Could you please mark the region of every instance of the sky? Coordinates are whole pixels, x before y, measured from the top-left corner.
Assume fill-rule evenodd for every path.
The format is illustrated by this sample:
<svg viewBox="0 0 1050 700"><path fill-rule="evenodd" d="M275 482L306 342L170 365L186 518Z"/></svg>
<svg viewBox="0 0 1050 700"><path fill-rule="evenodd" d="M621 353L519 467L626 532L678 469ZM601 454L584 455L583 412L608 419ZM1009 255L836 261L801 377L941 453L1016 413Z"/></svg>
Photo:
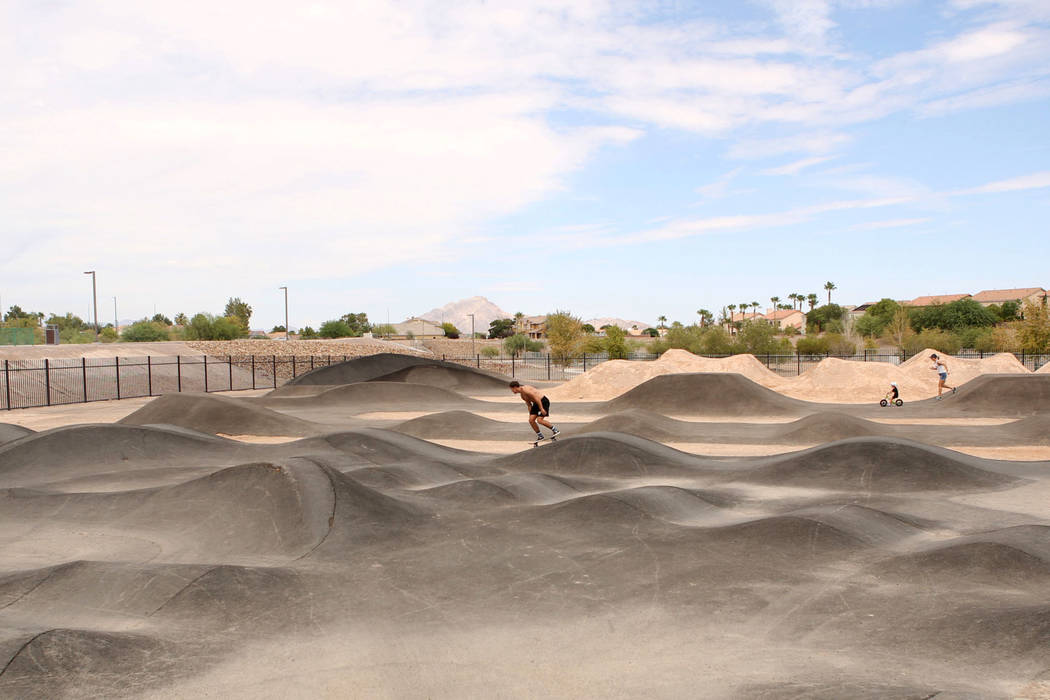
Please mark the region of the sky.
<svg viewBox="0 0 1050 700"><path fill-rule="evenodd" d="M481 294L511 314L569 311L578 316L695 322L698 310L812 292L849 304L1010 287L1050 287L1050 4L1044 0L777 0L604 2L600 0L323 2L0 0L0 306L91 316L91 269L97 273L100 322L112 320L115 296L120 319L222 311L228 298L238 296L254 307L253 328L284 323L284 285L293 329L358 311L377 322L398 321L459 299Z"/></svg>

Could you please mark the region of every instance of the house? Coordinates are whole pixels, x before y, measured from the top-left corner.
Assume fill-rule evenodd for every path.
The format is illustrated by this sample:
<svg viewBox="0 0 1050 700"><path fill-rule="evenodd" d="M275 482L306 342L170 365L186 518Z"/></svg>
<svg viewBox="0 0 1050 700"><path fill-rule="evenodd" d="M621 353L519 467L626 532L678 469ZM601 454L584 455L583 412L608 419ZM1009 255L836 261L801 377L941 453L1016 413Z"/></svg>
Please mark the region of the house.
<svg viewBox="0 0 1050 700"><path fill-rule="evenodd" d="M546 338L546 315L538 316L524 316L516 321L515 326L515 333L519 333L527 335L530 339L539 340Z"/></svg>
<svg viewBox="0 0 1050 700"><path fill-rule="evenodd" d="M941 295L937 295L921 296L906 302L902 302L902 305L914 307L921 307L930 306L936 304L946 304L963 299L971 298L971 294L945 294Z"/></svg>
<svg viewBox="0 0 1050 700"><path fill-rule="evenodd" d="M878 302L867 302L852 308L848 311L848 315L851 320L855 320L865 315L868 309L876 304Z"/></svg>
<svg viewBox="0 0 1050 700"><path fill-rule="evenodd" d="M800 331L804 331L806 324L806 316L802 311L796 310L779 310L767 312L763 317L778 329L785 329L788 327L793 327Z"/></svg>
<svg viewBox="0 0 1050 700"><path fill-rule="evenodd" d="M984 290L972 297L983 306L1000 305L1008 301L1017 302L1020 307L1025 301L1040 303L1049 293L1042 288L1037 287L1033 288L1026 288L991 290Z"/></svg>
<svg viewBox="0 0 1050 700"><path fill-rule="evenodd" d="M436 339L445 337L444 330L441 325L426 319L414 317L393 325L395 331L391 337L400 338L405 338L412 337L418 339Z"/></svg>

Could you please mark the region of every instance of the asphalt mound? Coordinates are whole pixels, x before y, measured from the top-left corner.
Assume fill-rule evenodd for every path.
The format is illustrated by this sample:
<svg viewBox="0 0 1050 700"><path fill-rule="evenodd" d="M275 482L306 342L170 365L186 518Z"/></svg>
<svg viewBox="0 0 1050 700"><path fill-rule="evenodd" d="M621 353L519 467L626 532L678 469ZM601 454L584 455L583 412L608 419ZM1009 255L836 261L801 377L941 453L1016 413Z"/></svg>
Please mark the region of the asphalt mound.
<svg viewBox="0 0 1050 700"><path fill-rule="evenodd" d="M117 422L129 425L170 424L204 432L243 435L304 436L317 434L322 431L318 425L302 419L284 415L259 405L228 397L209 394L185 393L173 393L159 397Z"/></svg>
<svg viewBox="0 0 1050 700"><path fill-rule="evenodd" d="M768 563L828 556L841 556L870 548L866 542L847 530L829 524L820 518L789 514L762 518L744 523L708 529L703 535L703 539L731 548L739 554L765 557Z"/></svg>
<svg viewBox="0 0 1050 700"><path fill-rule="evenodd" d="M634 435L657 441L687 441L696 437L700 429L695 425L685 421L679 421L646 409L628 410L605 416L575 430L573 434L583 434L599 432L616 432Z"/></svg>
<svg viewBox="0 0 1050 700"><path fill-rule="evenodd" d="M1050 445L1050 415L1044 414L1031 416L1006 424L997 427L997 432L1000 437L1016 444L1039 445Z"/></svg>
<svg viewBox="0 0 1050 700"><path fill-rule="evenodd" d="M393 431L374 428L361 429L328 434L321 438L326 444L345 455L357 459L361 464L384 465L399 464L420 461L464 467L468 465L477 464L489 458L488 455L442 446L413 436Z"/></svg>
<svg viewBox="0 0 1050 700"><path fill-rule="evenodd" d="M604 495L620 500L651 517L674 523L685 524L696 524L724 517L725 500L702 492L672 486L659 485L641 487L606 493Z"/></svg>
<svg viewBox="0 0 1050 700"><path fill-rule="evenodd" d="M391 430L423 439L455 437L461 439L502 439L511 436L523 439L532 433L525 421L513 427L504 422L486 418L465 410L454 410L430 414L406 421L395 426Z"/></svg>
<svg viewBox="0 0 1050 700"><path fill-rule="evenodd" d="M895 434L893 428L873 421L837 412L822 411L778 427L777 439L784 442L805 444L822 443L857 437L891 437Z"/></svg>
<svg viewBox="0 0 1050 700"><path fill-rule="evenodd" d="M0 423L0 445L34 433L35 431L18 425L6 423Z"/></svg>
<svg viewBox="0 0 1050 700"><path fill-rule="evenodd" d="M957 395L948 395L942 402L944 411L963 414L975 414L1022 417L1042 413L1050 413L1050 376L1035 373L1025 375L1015 374L994 374L982 375L959 387ZM936 400L927 400L923 405Z"/></svg>
<svg viewBox="0 0 1050 700"><path fill-rule="evenodd" d="M287 398L281 397L261 399L264 404L292 408L296 407L349 409L356 413L384 411L415 411L431 409L445 409L461 406L475 406L483 403L439 387L401 382L383 382L375 381L333 387L315 395Z"/></svg>
<svg viewBox="0 0 1050 700"><path fill-rule="evenodd" d="M551 444L491 460L491 466L514 470L610 477L635 477L655 475L670 476L697 476L701 459L640 437L616 433L596 433L582 436L562 438Z"/></svg>
<svg viewBox="0 0 1050 700"><path fill-rule="evenodd" d="M924 490L959 490L999 488L1016 482L1014 478L984 469L985 460L901 439L873 437L847 439L797 452L756 461L761 464L735 477L740 480L777 485L853 491L894 493Z"/></svg>
<svg viewBox="0 0 1050 700"><path fill-rule="evenodd" d="M580 490L567 480L543 473L511 473L487 478L488 482L496 485L513 495L519 502L537 505L547 505L567 500L580 495Z"/></svg>
<svg viewBox="0 0 1050 700"><path fill-rule="evenodd" d="M358 357L339 363L317 368L296 377L289 381L285 386L308 385L343 385L369 381L407 368L421 365L452 368L463 367L455 364L430 358L391 353L380 354Z"/></svg>
<svg viewBox="0 0 1050 700"><path fill-rule="evenodd" d="M209 464L247 452L236 442L212 436L195 435L162 427L109 424L85 424L46 430L0 446L0 488L40 484L104 472L137 468L160 468Z"/></svg>
<svg viewBox="0 0 1050 700"><path fill-rule="evenodd" d="M28 638L0 674L0 696L11 698L104 697L124 697L129 689L156 686L177 675L180 669L178 646L146 634L57 628L43 631Z"/></svg>
<svg viewBox="0 0 1050 700"><path fill-rule="evenodd" d="M472 368L444 363L440 365L424 364L411 366L368 380L387 382L403 382L440 387L458 392L498 392L509 393L508 383L511 379Z"/></svg>
<svg viewBox="0 0 1050 700"><path fill-rule="evenodd" d="M893 578L910 582L923 577L930 577L955 583L962 581L987 585L1035 585L1046 586L1050 581L1050 561L1018 548L998 541L972 541L954 542L919 552L898 556L869 569L870 573L881 578Z"/></svg>
<svg viewBox="0 0 1050 700"><path fill-rule="evenodd" d="M474 479L467 479L448 484L418 491L422 495L471 509L479 507L493 507L517 502L517 497L508 489L486 480Z"/></svg>
<svg viewBox="0 0 1050 700"><path fill-rule="evenodd" d="M786 397L737 373L690 373L657 376L602 405L609 411L626 411L642 409L670 415L727 416L795 416L813 412L813 404Z"/></svg>
<svg viewBox="0 0 1050 700"><path fill-rule="evenodd" d="M924 529L921 524L909 518L875 508L850 503L821 505L794 511L790 514L804 517L825 524L849 535L857 540L873 546L888 547L896 547L924 533Z"/></svg>

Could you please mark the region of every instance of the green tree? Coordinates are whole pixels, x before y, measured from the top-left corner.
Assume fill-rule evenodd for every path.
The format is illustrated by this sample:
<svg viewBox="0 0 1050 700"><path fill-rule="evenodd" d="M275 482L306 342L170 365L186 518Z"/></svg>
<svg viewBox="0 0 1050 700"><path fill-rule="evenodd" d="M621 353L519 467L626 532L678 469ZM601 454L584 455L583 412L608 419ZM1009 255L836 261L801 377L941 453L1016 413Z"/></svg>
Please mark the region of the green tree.
<svg viewBox="0 0 1050 700"><path fill-rule="evenodd" d="M855 330L862 335L872 337L880 336L892 320L900 306L895 300L884 298L878 302L870 306L855 324Z"/></svg>
<svg viewBox="0 0 1050 700"><path fill-rule="evenodd" d="M121 340L125 342L148 342L165 341L170 339L167 327L162 324L151 321L146 319L142 319L125 328L121 335Z"/></svg>
<svg viewBox="0 0 1050 700"><path fill-rule="evenodd" d="M455 325L450 322L443 322L441 325L445 335L445 337L452 339L458 339L460 336L460 332Z"/></svg>
<svg viewBox="0 0 1050 700"><path fill-rule="evenodd" d="M99 337L102 343L109 343L116 342L119 338L117 331L110 324L99 332Z"/></svg>
<svg viewBox="0 0 1050 700"><path fill-rule="evenodd" d="M87 330L91 326L86 323L79 317L68 312L63 317L56 314L52 314L43 322L47 325L57 325L60 331L70 330L75 331Z"/></svg>
<svg viewBox="0 0 1050 700"><path fill-rule="evenodd" d="M300 331L299 335L300 339L314 339L318 337L317 331L315 331L311 326L304 326Z"/></svg>
<svg viewBox="0 0 1050 700"><path fill-rule="evenodd" d="M246 333L249 329L252 312L252 307L238 297L233 297L228 300L224 312L225 317L239 319L239 324Z"/></svg>
<svg viewBox="0 0 1050 700"><path fill-rule="evenodd" d="M843 319L845 312L842 307L836 304L828 304L812 310L806 314L807 322L807 327L819 332L827 331L832 332L842 332L843 328Z"/></svg>
<svg viewBox="0 0 1050 700"><path fill-rule="evenodd" d="M957 331L967 327L991 327L999 320L997 314L973 299L960 299L947 304L936 304L915 309L911 313L911 321L913 329L918 332L927 329L953 330Z"/></svg>
<svg viewBox="0 0 1050 700"><path fill-rule="evenodd" d="M188 324L189 320L185 313L180 312L175 315L174 320L175 324L184 326Z"/></svg>
<svg viewBox="0 0 1050 700"><path fill-rule="evenodd" d="M353 336L353 331L349 325L342 319L324 321L318 330L319 337L324 338L334 338L349 337Z"/></svg>
<svg viewBox="0 0 1050 700"><path fill-rule="evenodd" d="M372 326L372 332L375 337L388 337L396 334L397 332L396 328L390 324L380 324Z"/></svg>
<svg viewBox="0 0 1050 700"><path fill-rule="evenodd" d="M493 339L500 339L508 337L514 334L514 323L513 319L507 318L502 319L496 319L490 322L489 327L488 338Z"/></svg>
<svg viewBox="0 0 1050 700"><path fill-rule="evenodd" d="M885 336L892 341L899 351L904 351L906 342L914 332L911 327L910 315L909 310L905 307L898 305L890 321L883 330Z"/></svg>
<svg viewBox="0 0 1050 700"><path fill-rule="evenodd" d="M815 309L818 303L818 297L816 293L811 293L805 297L799 294L799 310L801 310L803 301L807 301L809 305L811 310Z"/></svg>
<svg viewBox="0 0 1050 700"><path fill-rule="evenodd" d="M832 304L831 303L831 292L837 288L833 282L829 281L825 283L823 288L827 291L828 305Z"/></svg>
<svg viewBox="0 0 1050 700"><path fill-rule="evenodd" d="M152 322L161 324L165 326L169 326L173 325L171 319L157 312L150 320Z"/></svg>
<svg viewBox="0 0 1050 700"><path fill-rule="evenodd" d="M524 334L515 334L515 335L505 338L503 342L505 352L512 357L516 356L523 352L537 352L543 349L542 343L533 340Z"/></svg>
<svg viewBox="0 0 1050 700"><path fill-rule="evenodd" d="M276 325L272 327L271 333L285 332L287 328L283 325Z"/></svg>
<svg viewBox="0 0 1050 700"><path fill-rule="evenodd" d="M1023 318L1018 329L1018 340L1023 350L1027 352L1038 353L1050 352L1050 312L1044 297L1042 303L1036 303L1026 300L1023 307Z"/></svg>
<svg viewBox="0 0 1050 700"><path fill-rule="evenodd" d="M591 335L596 333L596 330L593 325L588 323L584 323L582 327L585 334Z"/></svg>
<svg viewBox="0 0 1050 700"><path fill-rule="evenodd" d="M661 329L666 327L667 318L664 314L658 317L659 324L660 322L659 328L662 328Z"/></svg>
<svg viewBox="0 0 1050 700"><path fill-rule="evenodd" d="M778 354L785 349L781 341L776 338L776 329L770 324L763 320L749 320L744 322L737 336L737 344L740 351L756 355L763 354Z"/></svg>
<svg viewBox="0 0 1050 700"><path fill-rule="evenodd" d="M549 348L553 359L562 365L566 365L581 352L585 335L582 328L582 321L567 311L558 310L546 317L546 333Z"/></svg>
<svg viewBox="0 0 1050 700"><path fill-rule="evenodd" d="M626 334L620 327L613 325L608 328L603 343L603 349L610 359L626 359L630 353L626 341Z"/></svg>
<svg viewBox="0 0 1050 700"><path fill-rule="evenodd" d="M366 313L349 313L344 315L340 318L350 329L350 335L354 337L360 337L365 333L371 331L371 326Z"/></svg>

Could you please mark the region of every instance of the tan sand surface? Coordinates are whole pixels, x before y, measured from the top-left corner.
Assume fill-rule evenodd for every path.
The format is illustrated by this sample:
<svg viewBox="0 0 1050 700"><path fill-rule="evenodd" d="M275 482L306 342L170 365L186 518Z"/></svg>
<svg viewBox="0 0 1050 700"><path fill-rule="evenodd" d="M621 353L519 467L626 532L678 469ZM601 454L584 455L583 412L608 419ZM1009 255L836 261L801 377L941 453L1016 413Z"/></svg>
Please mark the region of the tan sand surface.
<svg viewBox="0 0 1050 700"><path fill-rule="evenodd" d="M247 443L260 444L281 444L302 439L301 437L293 436L237 435L217 433L218 436Z"/></svg>
<svg viewBox="0 0 1050 700"><path fill-rule="evenodd" d="M616 360L603 363L574 379L546 393L553 400L605 400L614 398L656 376L688 372L737 372L764 386L791 397L809 401L833 403L862 403L876 400L886 394L891 381L897 383L906 402L936 396L938 378L928 357L934 350L928 349L899 365L882 362L869 362L827 358L797 377L782 377L767 369L764 364L751 355L739 355L726 358L702 358L682 350L669 350L658 360L651 362ZM954 358L940 353L949 367L948 385L957 386L986 373L1028 373L1027 369L1010 353L1001 353L981 359Z"/></svg>
<svg viewBox="0 0 1050 700"><path fill-rule="evenodd" d="M1019 419L1013 418L960 417L953 418L867 418L871 421L886 424L915 425L930 425L985 426L1002 425L1014 422Z"/></svg>

